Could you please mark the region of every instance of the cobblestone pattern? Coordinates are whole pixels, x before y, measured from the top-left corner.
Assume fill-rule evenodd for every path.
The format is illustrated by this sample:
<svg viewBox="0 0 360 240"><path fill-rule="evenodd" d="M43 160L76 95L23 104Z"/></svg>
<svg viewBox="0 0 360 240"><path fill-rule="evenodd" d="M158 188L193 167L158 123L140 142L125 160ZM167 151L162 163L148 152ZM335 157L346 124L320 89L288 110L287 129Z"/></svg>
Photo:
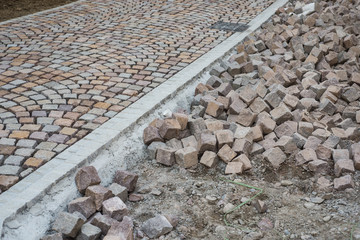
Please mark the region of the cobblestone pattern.
<svg viewBox="0 0 360 240"><path fill-rule="evenodd" d="M178 72L231 35L232 33L209 28L218 21L237 23L247 23L273 2L264 0L218 0L121 1L103 0L101 1L84 1L52 11L20 19L0 26L0 177L9 183L8 176L17 176L11 178L11 184L21 179L109 119Z"/></svg>

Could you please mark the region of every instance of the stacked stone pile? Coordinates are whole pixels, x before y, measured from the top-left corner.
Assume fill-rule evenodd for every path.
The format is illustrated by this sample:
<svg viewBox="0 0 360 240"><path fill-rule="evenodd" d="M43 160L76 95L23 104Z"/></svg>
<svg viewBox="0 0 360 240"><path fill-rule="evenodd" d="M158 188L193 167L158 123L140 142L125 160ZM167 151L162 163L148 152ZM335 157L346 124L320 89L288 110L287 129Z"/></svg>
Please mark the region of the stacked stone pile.
<svg viewBox="0 0 360 240"><path fill-rule="evenodd" d="M279 9L276 16L237 47L237 53L211 70L211 76L205 84L199 84L196 88L190 114L175 113L163 119L155 119L144 131L144 140L151 158L166 166L177 164L185 168L194 168L199 163L213 168L217 163L218 159L226 163L225 174L240 174L252 168L251 160L253 156L261 154L266 162L275 170L290 164L290 155L294 156L294 163L318 176L318 188L328 191L332 189L341 190L354 187L352 175L356 170L360 170L360 75L359 66L360 44L360 1L324 1L306 5L298 2L294 5Z"/></svg>
<svg viewBox="0 0 360 240"><path fill-rule="evenodd" d="M80 193L85 195L72 201L68 204L67 211L59 214L52 226L53 233L43 237L42 240L60 240L65 239L88 240L95 240L99 239L110 240L132 240L136 237L144 237L144 234L150 238L158 237L171 231L176 224L176 217L159 215L149 219L142 224L141 229L134 231L134 223L131 217L130 211L125 203L127 201L138 201L142 198L139 194L131 193L135 191L138 175L125 171L116 171L113 183L107 187L100 185L101 181L95 168L90 165L79 170L76 176L76 185Z"/></svg>

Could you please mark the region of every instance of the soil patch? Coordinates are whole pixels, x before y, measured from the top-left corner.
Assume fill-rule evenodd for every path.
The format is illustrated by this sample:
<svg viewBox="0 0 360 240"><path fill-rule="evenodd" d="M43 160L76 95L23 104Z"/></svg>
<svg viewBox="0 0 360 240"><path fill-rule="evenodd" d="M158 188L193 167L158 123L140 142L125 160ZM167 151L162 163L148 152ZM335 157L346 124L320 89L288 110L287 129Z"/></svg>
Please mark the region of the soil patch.
<svg viewBox="0 0 360 240"><path fill-rule="evenodd" d="M16 0L12 1L6 0L0 0L0 22L19 17L46 10L49 9L64 5L73 2L75 2L75 0Z"/></svg>

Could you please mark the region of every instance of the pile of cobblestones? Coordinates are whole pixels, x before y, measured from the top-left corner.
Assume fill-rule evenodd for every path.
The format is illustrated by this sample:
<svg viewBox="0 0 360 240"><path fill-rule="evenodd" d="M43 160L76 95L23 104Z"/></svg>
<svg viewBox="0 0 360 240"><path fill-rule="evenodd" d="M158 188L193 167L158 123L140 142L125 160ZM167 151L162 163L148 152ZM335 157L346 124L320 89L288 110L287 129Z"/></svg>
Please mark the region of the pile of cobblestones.
<svg viewBox="0 0 360 240"><path fill-rule="evenodd" d="M123 240L132 240L135 232L138 237L147 236L151 238L156 238L170 232L177 223L177 217L168 215L166 216L158 215L145 221L139 229L134 230L134 224L129 211L125 203L127 201L142 201L142 196L134 193L138 179L138 175L125 171L120 170L116 172L111 185L107 187L101 186L101 180L95 168L91 166L81 168L77 173L75 180L77 188L84 196L73 200L67 205L68 212L61 212L55 220L50 231L55 232L40 238L43 240L61 240L65 237L80 240L95 240L100 238L106 240L122 239Z"/></svg>
<svg viewBox="0 0 360 240"><path fill-rule="evenodd" d="M199 84L196 89L190 115L182 113L169 113L165 119L155 119L144 131L144 141L148 146L149 155L167 167L176 163L185 168L196 167L199 162L208 167L214 167L219 159L226 163L225 174L240 174L252 168L251 158L261 154L265 164L269 164L272 169L284 168L293 163L318 176L317 184L319 189L327 191L354 188L354 183L351 175L360 169L360 105L358 100L360 96L359 47L360 20L358 1L324 1L305 5L299 2L292 6L279 9L277 16L237 47L237 53L210 71L211 75L206 84Z"/></svg>

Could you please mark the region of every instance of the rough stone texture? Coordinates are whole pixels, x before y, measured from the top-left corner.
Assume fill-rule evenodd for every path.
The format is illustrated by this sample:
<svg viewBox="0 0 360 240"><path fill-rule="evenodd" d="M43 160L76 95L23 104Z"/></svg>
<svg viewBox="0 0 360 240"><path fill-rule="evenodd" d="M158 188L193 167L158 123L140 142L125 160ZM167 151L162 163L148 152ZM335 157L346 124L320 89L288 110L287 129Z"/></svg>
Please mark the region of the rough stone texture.
<svg viewBox="0 0 360 240"><path fill-rule="evenodd" d="M114 195L111 190L100 185L94 185L88 187L85 192L85 196L90 197L92 198L95 204L96 208L97 212L98 211L101 209L102 203L103 201L108 199L112 197L114 197Z"/></svg>
<svg viewBox="0 0 360 240"><path fill-rule="evenodd" d="M150 126L148 126L148 127L144 129L143 137L144 141L145 144L148 145L152 143L152 142L159 141L163 141L162 137L160 136L159 131L156 127Z"/></svg>
<svg viewBox="0 0 360 240"><path fill-rule="evenodd" d="M225 172L225 174L241 174L243 172L244 168L244 164L241 162L229 162L226 167Z"/></svg>
<svg viewBox="0 0 360 240"><path fill-rule="evenodd" d="M180 131L181 130L185 130L187 128L188 120L188 116L186 114L178 113L174 113L173 115L173 119L174 117L179 123L181 127Z"/></svg>
<svg viewBox="0 0 360 240"><path fill-rule="evenodd" d="M216 118L220 116L223 113L224 109L224 105L222 103L215 101L210 101L207 106L206 110L206 114L210 115L211 116Z"/></svg>
<svg viewBox="0 0 360 240"><path fill-rule="evenodd" d="M334 189L340 191L344 190L348 188L353 188L355 186L353 181L350 175L345 175L345 176L337 178L334 179Z"/></svg>
<svg viewBox="0 0 360 240"><path fill-rule="evenodd" d="M283 152L279 147L274 147L276 148L271 148L267 150L263 153L263 155L266 160L270 162L270 163L274 169L278 169L283 162L285 162L286 158L286 156Z"/></svg>
<svg viewBox="0 0 360 240"><path fill-rule="evenodd" d="M134 191L138 180L138 176L137 174L122 170L120 170L115 172L114 178L113 180L114 182L126 187L130 193Z"/></svg>
<svg viewBox="0 0 360 240"><path fill-rule="evenodd" d="M329 172L329 166L327 162L322 160L313 160L315 161L310 161L308 165L309 170L316 173L324 173L324 174Z"/></svg>
<svg viewBox="0 0 360 240"><path fill-rule="evenodd" d="M292 115L289 109L284 105L281 105L275 108L271 111L270 112L271 116L275 122L279 125L286 121L291 120L293 116Z"/></svg>
<svg viewBox="0 0 360 240"><path fill-rule="evenodd" d="M53 233L55 234L48 235L41 238L40 240L63 240L63 237L61 233Z"/></svg>
<svg viewBox="0 0 360 240"><path fill-rule="evenodd" d="M345 159L345 160L350 158L350 155L348 150L346 149L336 149L332 150L332 157L335 162L339 161L337 160Z"/></svg>
<svg viewBox="0 0 360 240"><path fill-rule="evenodd" d="M167 219L166 217L159 215L155 217L150 219L149 219L142 224L141 229L149 238L157 238L169 232L173 229L173 227Z"/></svg>
<svg viewBox="0 0 360 240"><path fill-rule="evenodd" d="M112 225L118 223L118 221L114 219L107 215L102 215L101 213L97 213L96 216L94 216L90 222L91 224L100 228L103 235L106 235L111 226Z"/></svg>
<svg viewBox="0 0 360 240"><path fill-rule="evenodd" d="M307 163L311 161L317 160L317 156L315 150L309 148L307 149L302 150L298 153L297 153L295 157L297 165L301 165Z"/></svg>
<svg viewBox="0 0 360 240"><path fill-rule="evenodd" d="M254 122L256 118L256 114L251 111L252 110L246 109L242 109L239 113L239 114L236 119L236 122L242 125L243 126L247 127L251 126Z"/></svg>
<svg viewBox="0 0 360 240"><path fill-rule="evenodd" d="M298 148L293 138L291 138L293 137L283 136L276 142L275 146L280 148L283 151L288 154L291 154L295 152Z"/></svg>
<svg viewBox="0 0 360 240"><path fill-rule="evenodd" d="M74 238L76 237L82 226L84 224L84 220L77 216L66 212L61 212L58 216L52 226L52 229L65 235L66 236Z"/></svg>
<svg viewBox="0 0 360 240"><path fill-rule="evenodd" d="M175 119L165 119L163 123L159 129L159 133L161 137L165 139L170 139L175 138L178 136L180 129L181 131L181 126L179 122Z"/></svg>
<svg viewBox="0 0 360 240"><path fill-rule="evenodd" d="M81 213L81 214L87 218L88 218L93 214L96 212L96 207L94 202L92 198L90 197L81 197L71 201L68 205L68 212L72 213L77 212Z"/></svg>
<svg viewBox="0 0 360 240"><path fill-rule="evenodd" d="M210 168L215 167L218 161L218 158L216 153L209 151L205 151L202 156L200 160L200 163Z"/></svg>
<svg viewBox="0 0 360 240"><path fill-rule="evenodd" d="M232 149L237 153L240 154L244 154L249 155L249 154L251 150L252 144L253 143L248 140L244 138L240 138L242 139L235 139Z"/></svg>
<svg viewBox="0 0 360 240"><path fill-rule="evenodd" d="M175 155L176 149L171 148L167 147L162 147L157 149L156 158L157 162L162 164L166 166L172 166L175 162Z"/></svg>
<svg viewBox="0 0 360 240"><path fill-rule="evenodd" d="M182 148L183 148L182 142L179 140L175 138L171 138L173 139L167 141L166 143L166 147L167 146L173 149L178 150Z"/></svg>
<svg viewBox="0 0 360 240"><path fill-rule="evenodd" d="M75 179L76 185L80 193L84 193L87 187L94 185L100 184L101 180L99 176L98 175L97 170L92 166L88 166L81 168L77 173Z"/></svg>
<svg viewBox="0 0 360 240"><path fill-rule="evenodd" d="M19 181L19 177L15 176L10 176L0 175L0 189L1 191L5 191L15 184Z"/></svg>
<svg viewBox="0 0 360 240"><path fill-rule="evenodd" d="M287 121L276 127L274 131L277 137L280 138L283 136L291 136L297 132L298 123L294 121Z"/></svg>
<svg viewBox="0 0 360 240"><path fill-rule="evenodd" d="M331 157L332 153L332 149L325 146L325 145L322 144L318 146L316 150L315 149L318 158L324 160L329 160Z"/></svg>
<svg viewBox="0 0 360 240"><path fill-rule="evenodd" d="M113 240L117 239L126 240L132 240L134 239L133 236L134 225L132 219L129 217L125 216L121 222L120 223L116 223L111 226L107 234L104 238L104 240Z"/></svg>
<svg viewBox="0 0 360 240"><path fill-rule="evenodd" d="M234 141L234 135L232 131L230 130L220 130L215 132L216 140L217 138L218 148L220 149L226 144L228 144L231 148Z"/></svg>
<svg viewBox="0 0 360 240"><path fill-rule="evenodd" d="M118 197L124 202L126 202L128 198L128 191L126 187L122 186L121 185L116 183L112 183L108 188L112 193L114 196Z"/></svg>
<svg viewBox="0 0 360 240"><path fill-rule="evenodd" d="M198 145L199 153L202 153L206 151L213 151L215 152L217 148L216 145L217 145L217 141L215 135L214 135L207 133L202 133L198 141Z"/></svg>
<svg viewBox="0 0 360 240"><path fill-rule="evenodd" d="M258 120L257 123L261 128L263 133L265 134L269 134L269 133L273 132L276 126L276 122L272 119L269 117L263 117Z"/></svg>
<svg viewBox="0 0 360 240"><path fill-rule="evenodd" d="M85 223L81 228L80 232L76 238L76 240L95 240L99 239L99 238L101 234L101 229L89 223Z"/></svg>
<svg viewBox="0 0 360 240"><path fill-rule="evenodd" d="M156 158L157 150L158 148L162 147L166 147L166 144L162 142L152 142L147 148L147 150L148 154L151 159L155 159Z"/></svg>
<svg viewBox="0 0 360 240"><path fill-rule="evenodd" d="M231 162L229 161L233 161L231 160L237 156L236 152L231 149L228 145L224 145L218 152L217 154L221 160L222 160L226 163Z"/></svg>
<svg viewBox="0 0 360 240"><path fill-rule="evenodd" d="M128 215L128 210L124 202L118 197L114 197L104 201L102 205L102 213L105 215L107 215L116 220L120 221L122 220L124 216Z"/></svg>
<svg viewBox="0 0 360 240"><path fill-rule="evenodd" d="M341 159L337 161L336 160L334 167L334 171L336 176L339 177L341 174L346 173L353 173L355 172L354 163L352 160L346 159Z"/></svg>
<svg viewBox="0 0 360 240"><path fill-rule="evenodd" d="M187 168L189 168L197 165L198 161L198 152L195 148L191 147L185 147L187 148L183 148L175 152L176 163L182 167Z"/></svg>
<svg viewBox="0 0 360 240"><path fill-rule="evenodd" d="M232 162L241 162L243 165L243 169L244 171L249 170L252 168L252 165L249 159L245 154L241 154L241 155L232 160Z"/></svg>
<svg viewBox="0 0 360 240"><path fill-rule="evenodd" d="M265 213L267 210L268 209L266 203L263 201L256 199L258 200L254 200L252 203L253 206L254 204L254 206L259 213Z"/></svg>
<svg viewBox="0 0 360 240"><path fill-rule="evenodd" d="M184 148L188 147L192 147L196 149L197 149L198 145L198 143L196 139L192 134L191 136L181 139L182 144Z"/></svg>
<svg viewBox="0 0 360 240"><path fill-rule="evenodd" d="M298 133L307 138L308 137L311 135L314 129L312 124L307 122L299 122L298 129Z"/></svg>

